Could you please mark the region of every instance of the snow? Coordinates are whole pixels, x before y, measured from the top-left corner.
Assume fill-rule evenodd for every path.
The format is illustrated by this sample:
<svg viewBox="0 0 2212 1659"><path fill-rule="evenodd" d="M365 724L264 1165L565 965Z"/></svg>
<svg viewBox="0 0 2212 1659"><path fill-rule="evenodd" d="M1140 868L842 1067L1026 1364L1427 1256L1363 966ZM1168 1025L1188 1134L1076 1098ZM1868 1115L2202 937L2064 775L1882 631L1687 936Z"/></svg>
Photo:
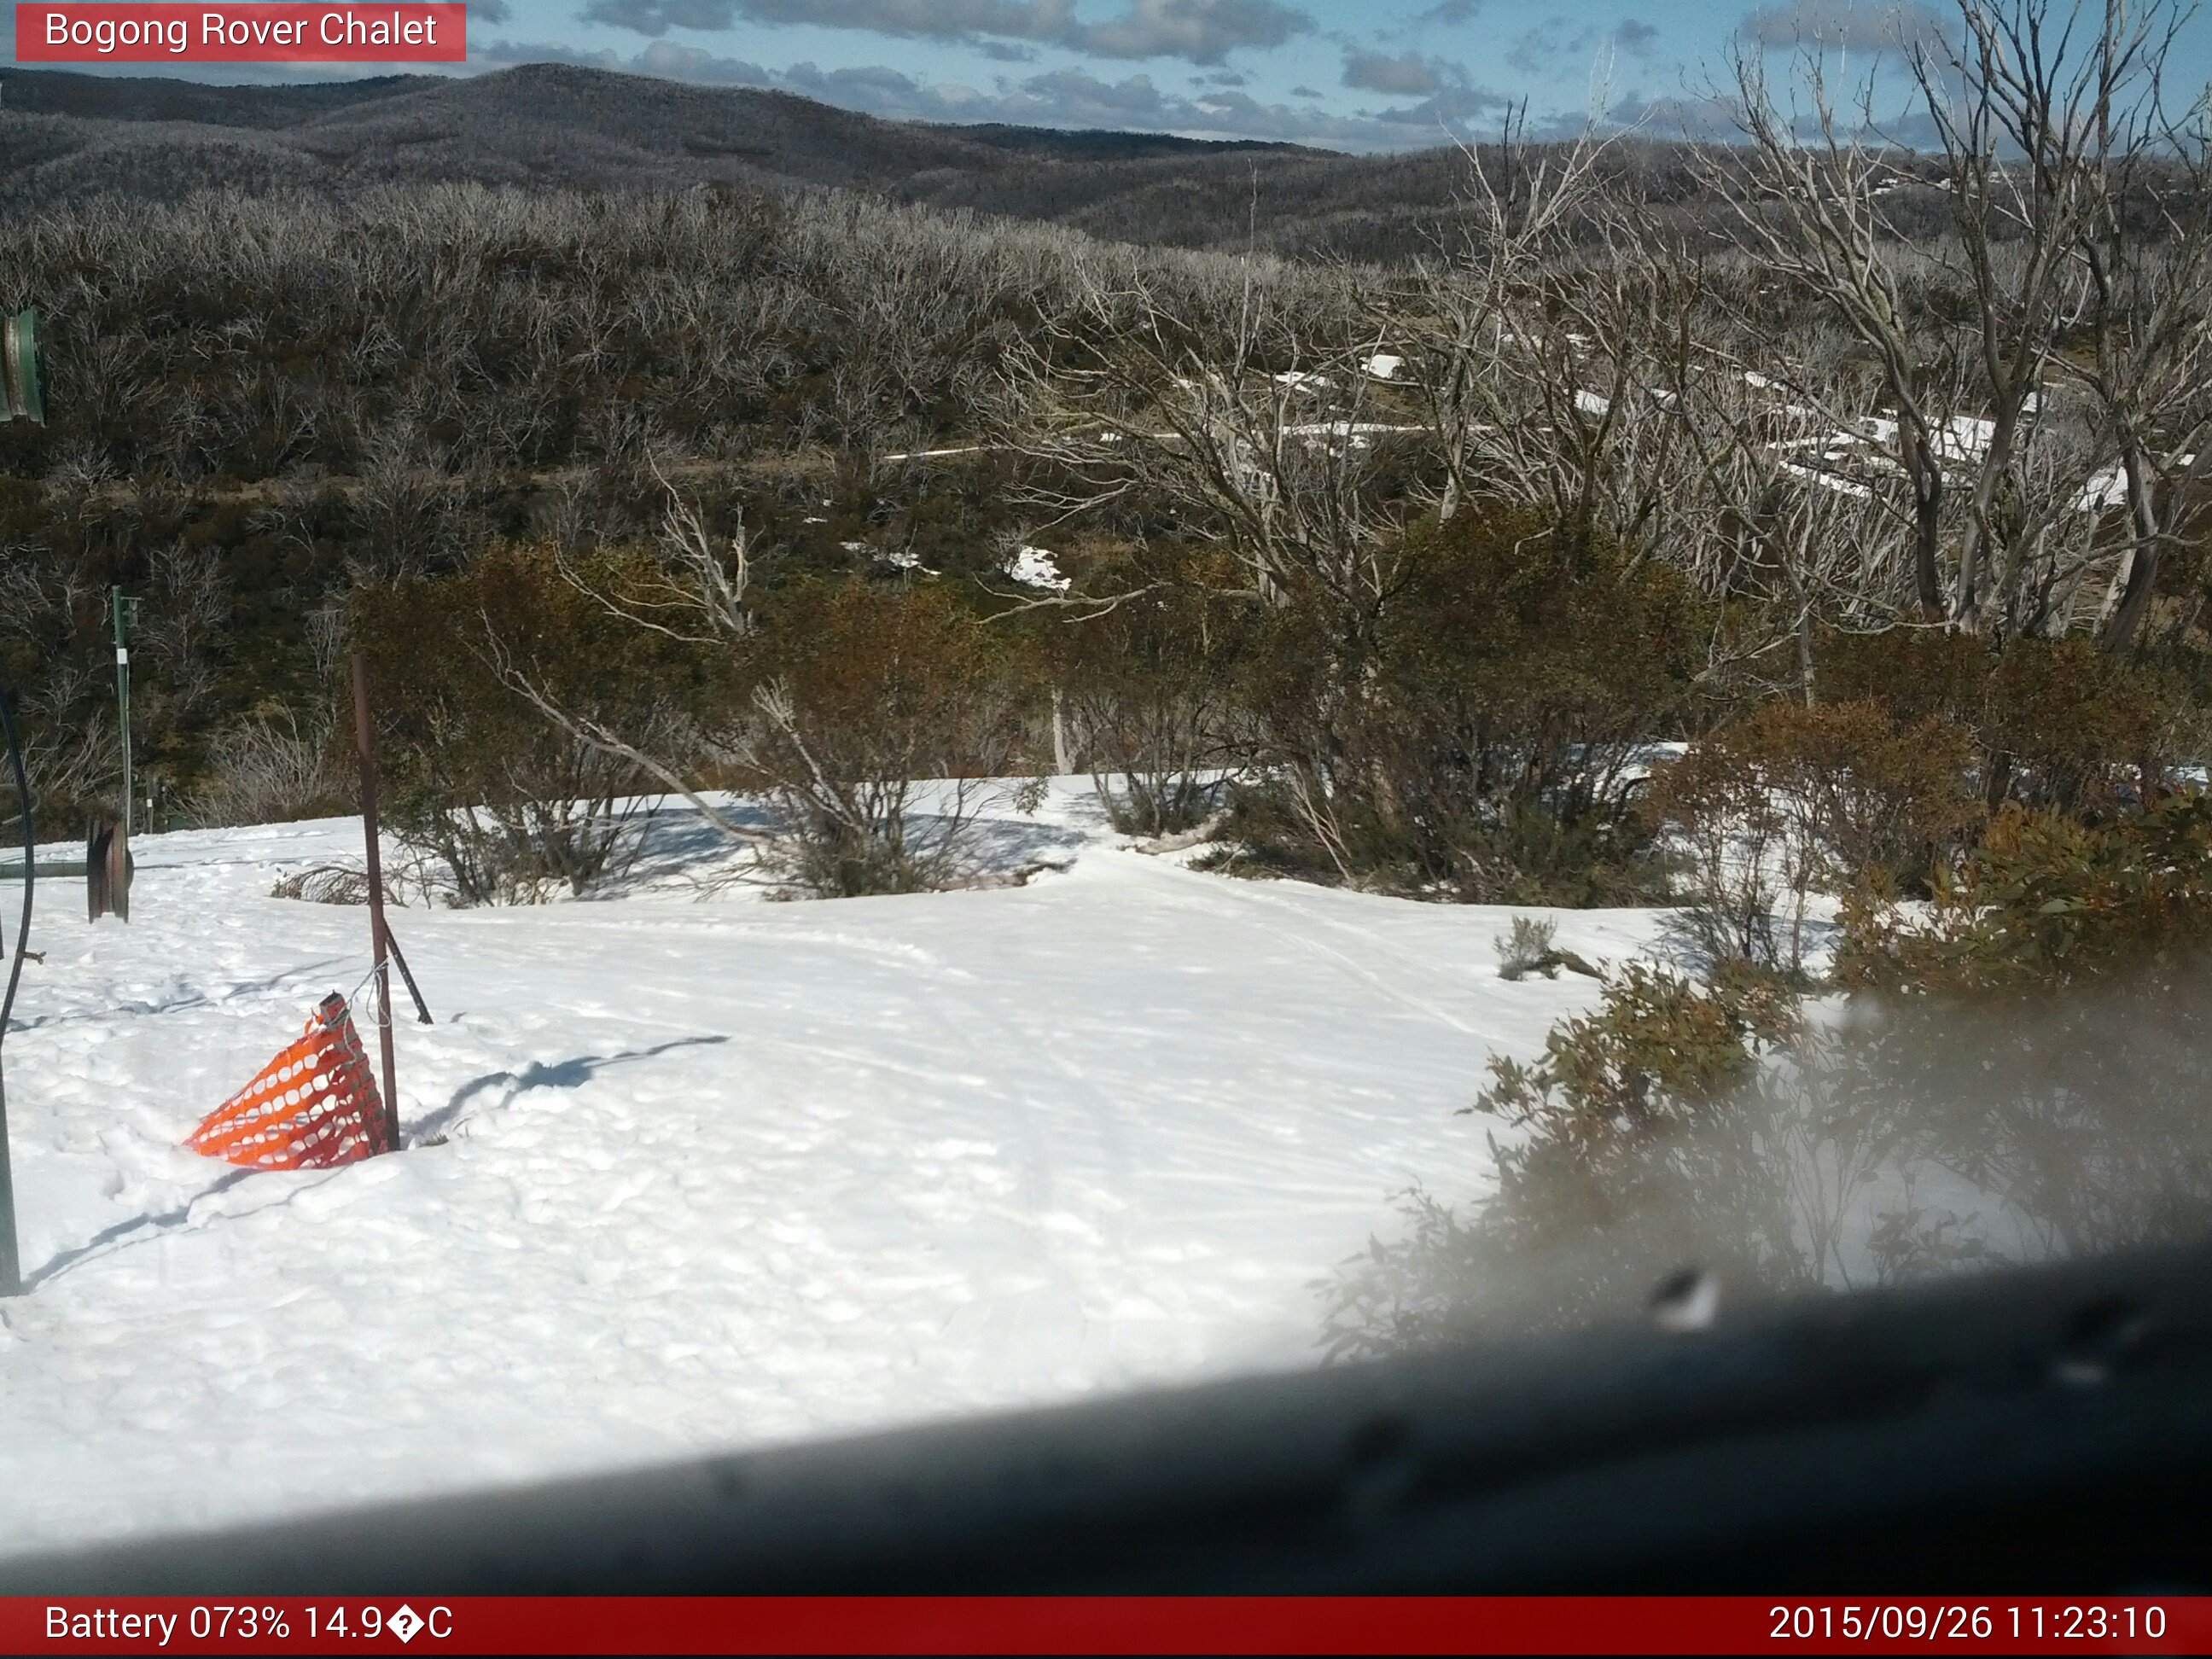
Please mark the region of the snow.
<svg viewBox="0 0 2212 1659"><path fill-rule="evenodd" d="M1839 494L1858 499L1870 500L1874 495L1871 488L1819 467L1808 466L1784 461L1784 471Z"/></svg>
<svg viewBox="0 0 2212 1659"><path fill-rule="evenodd" d="M2093 473L2074 501L2075 510L2084 513L2107 510L2128 504L2128 481L2124 467L2117 464ZM2194 453L2184 453L2173 459L2172 467L2179 471L2193 469L2197 458Z"/></svg>
<svg viewBox="0 0 2212 1659"><path fill-rule="evenodd" d="M1303 438L1350 439L1356 444L1374 434L1401 434L1422 430L1417 424L1336 420L1314 422L1285 422L1279 429L1285 436Z"/></svg>
<svg viewBox="0 0 2212 1659"><path fill-rule="evenodd" d="M295 1034L317 999L364 975L365 912L269 897L280 874L359 853L358 824L346 820L143 838L130 924L87 924L74 882L46 884L5 1069L28 1294L0 1305L0 1550L273 1516L429 1491L465 1489L1315 1360L1316 1279L1393 1221L1390 1196L1418 1179L1451 1198L1480 1189L1490 1168L1481 1121L1459 1117L1493 1051L1534 1054L1553 1020L1595 1002L1587 979L1500 981L1492 943L1510 914L1209 875L1131 850L1105 827L1087 788L1060 780L1033 818L1005 807L988 827L1006 857L1066 864L1024 887L884 899L767 904L756 888L702 882L726 856L687 811L663 814L651 856L622 897L522 908L395 911L394 928L438 1020L396 1030L404 1152L330 1172L249 1172L193 1157L177 1142ZM1632 953L1652 935L1649 912L1559 912L1559 942L1594 959Z"/></svg>
<svg viewBox="0 0 2212 1659"><path fill-rule="evenodd" d="M1939 424L1935 434L1935 447L1940 458L1963 463L1977 463L1982 459L1993 440L1996 424L1993 420L1966 415L1954 415Z"/></svg>
<svg viewBox="0 0 2212 1659"><path fill-rule="evenodd" d="M1401 355L1384 352L1370 354L1364 364L1364 372L1371 379L1384 381L1395 380L1406 360Z"/></svg>
<svg viewBox="0 0 2212 1659"><path fill-rule="evenodd" d="M1284 423L1279 429L1282 436L1332 453L1357 453L1368 450L1376 434L1393 434L1419 430L1418 426L1399 423L1339 420L1312 422ZM1273 474L1266 473L1263 489L1272 491L1275 485Z"/></svg>
<svg viewBox="0 0 2212 1659"><path fill-rule="evenodd" d="M2128 498L2125 474L2121 467L2115 465L2100 470L2091 476L2076 496L2073 504L2076 512L2096 512L2125 505Z"/></svg>
<svg viewBox="0 0 2212 1659"><path fill-rule="evenodd" d="M969 444L914 451L887 453L880 458L887 464L957 457L990 452L998 446L986 444Z"/></svg>
<svg viewBox="0 0 2212 1659"><path fill-rule="evenodd" d="M1003 568L1006 574L1018 584L1034 588L1063 593L1070 589L1073 581L1060 571L1052 550L1034 545L1022 545L1008 558Z"/></svg>

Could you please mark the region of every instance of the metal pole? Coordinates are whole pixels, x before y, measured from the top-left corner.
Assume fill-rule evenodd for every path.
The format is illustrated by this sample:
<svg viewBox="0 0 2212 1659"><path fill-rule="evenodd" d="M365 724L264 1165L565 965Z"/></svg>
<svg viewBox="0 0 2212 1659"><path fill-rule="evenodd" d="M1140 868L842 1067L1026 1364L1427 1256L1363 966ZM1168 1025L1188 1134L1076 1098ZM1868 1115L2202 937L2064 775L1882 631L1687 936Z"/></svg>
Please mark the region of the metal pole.
<svg viewBox="0 0 2212 1659"><path fill-rule="evenodd" d="M426 1026L435 1024L395 936L387 927L384 935L393 963L414 1003L419 1023Z"/></svg>
<svg viewBox="0 0 2212 1659"><path fill-rule="evenodd" d="M43 370L35 312L26 310L11 318L0 318L0 422L21 418L44 424ZM0 1005L0 1042L4 1044L27 943L35 884L35 835L27 771L9 692L0 686L0 729L21 808L25 850L22 906L16 947ZM0 1297L15 1297L22 1291L9 1159L3 1081L0 1081Z"/></svg>
<svg viewBox="0 0 2212 1659"><path fill-rule="evenodd" d="M4 1042L27 944L35 879L35 836L27 773L8 691L0 687L0 735L4 735L9 760L21 804L25 848L23 896L17 943L3 997L0 995L0 1044ZM9 1162L3 1080L0 1080L0 1297L15 1297L22 1291Z"/></svg>
<svg viewBox="0 0 2212 1659"><path fill-rule="evenodd" d="M112 604L122 752L123 799L122 830L126 852L133 823L133 787L130 714L130 678L125 619L126 600L119 586L112 589Z"/></svg>
<svg viewBox="0 0 2212 1659"><path fill-rule="evenodd" d="M366 849L368 899L371 919L388 1150L399 1150L399 1124L396 1091L394 1044L391 1004L389 940L385 918L377 805L377 785L367 662L362 652L353 653L351 665Z"/></svg>

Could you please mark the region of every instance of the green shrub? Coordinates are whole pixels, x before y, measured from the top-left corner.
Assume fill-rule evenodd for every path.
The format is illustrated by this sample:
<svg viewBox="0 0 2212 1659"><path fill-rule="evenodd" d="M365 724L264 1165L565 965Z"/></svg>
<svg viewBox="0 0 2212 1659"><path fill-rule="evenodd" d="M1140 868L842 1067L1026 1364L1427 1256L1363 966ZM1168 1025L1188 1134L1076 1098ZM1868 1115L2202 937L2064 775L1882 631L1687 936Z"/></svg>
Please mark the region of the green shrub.
<svg viewBox="0 0 2212 1659"><path fill-rule="evenodd" d="M2011 642L1993 663L1985 687L1978 731L1989 757L1986 795L1993 807L2005 799L2067 811L2099 810L2117 801L2155 795L2163 787L2171 691L2158 674L2139 663L2103 653L2087 641L2020 640Z"/></svg>
<svg viewBox="0 0 2212 1659"><path fill-rule="evenodd" d="M457 903L533 902L559 885L579 896L628 866L658 784L635 765L549 720L536 697L644 748L673 752L694 743L699 712L720 693L709 662L683 641L629 627L564 574L550 549L508 546L493 550L463 573L434 579L406 578L357 592L353 614L354 636L368 658L380 720L387 823L407 845L441 863ZM578 574L605 590L640 577L628 555L609 550L586 561Z"/></svg>
<svg viewBox="0 0 2212 1659"><path fill-rule="evenodd" d="M2119 799L2155 793L2161 786L2172 731L2190 712L2185 677L2141 659L2113 657L2083 640L2012 639L1996 648L1981 636L1897 628L1881 634L1831 636L1820 645L1820 693L1825 701L1876 704L1902 728L1935 719L1972 735L1985 805L1991 813L2007 799L2068 811L2096 810Z"/></svg>
<svg viewBox="0 0 2212 1659"><path fill-rule="evenodd" d="M1814 705L1777 701L1697 740L1680 758L1657 768L1644 809L1680 848L1686 877L1681 923L1692 943L1708 962L1741 961L1796 974L1802 967L1808 897L1814 891L1925 890L1936 870L1951 859L1979 814L1972 787L1975 750L1970 734L1939 714L1927 714L1908 725L1872 701Z"/></svg>
<svg viewBox="0 0 2212 1659"><path fill-rule="evenodd" d="M1840 974L1860 991L1861 1021L1849 1059L1862 1110L1884 1118L1893 1158L1941 1164L1999 1196L2045 1249L2086 1251L2196 1235L2212 1212L2212 801L2197 795L2169 798L2145 811L2094 822L2008 805L1953 879L1941 883L1925 915L1862 899L1850 907Z"/></svg>
<svg viewBox="0 0 2212 1659"><path fill-rule="evenodd" d="M1883 1282L2022 1255L2100 1251L2202 1236L2212 1208L2212 801L2191 795L2104 823L2008 806L1927 905L1854 898L1838 975L1851 994L1846 1008L1808 1022L1773 978L1728 969L1710 988L1632 965L1610 981L1598 1012L1559 1023L1533 1064L1497 1059L1477 1108L1498 1116L1496 1192L1464 1211L1412 1193L1400 1237L1375 1243L1331 1280L1325 1340L1335 1355L1397 1351L1478 1332L1627 1315L1666 1277L1691 1267L1713 1275L1729 1301L1790 1290ZM1934 1176L1975 1192L1979 1206L1962 1214L1923 1198Z"/></svg>
<svg viewBox="0 0 2212 1659"><path fill-rule="evenodd" d="M1710 988L1634 963L1607 982L1600 1010L1556 1025L1534 1063L1494 1057L1490 1084L1470 1109L1498 1117L1511 1138L1490 1137L1498 1170L1496 1193L1464 1218L1423 1192L1408 1195L1409 1232L1391 1245L1376 1242L1334 1281L1324 1340L1334 1357L1402 1350L1487 1328L1578 1323L1637 1310L1662 1279L1686 1262L1717 1273L1736 1291L1801 1284L1808 1271L1787 1190L1773 1178L1770 1152L1759 1138L1767 1120L1749 1097L1759 1056L1798 1034L1791 1001L1769 981L1741 977Z"/></svg>
<svg viewBox="0 0 2212 1659"><path fill-rule="evenodd" d="M752 713L738 741L737 783L764 793L776 811L781 838L771 862L795 887L825 897L907 892L941 887L971 872L975 817L999 780L1016 768L1037 698L1036 675L1022 652L939 584L904 588L858 580L794 582L763 607Z"/></svg>
<svg viewBox="0 0 2212 1659"><path fill-rule="evenodd" d="M1659 873L1633 805L1644 744L1678 720L1690 698L1702 652L1701 602L1671 573L1559 535L1527 516L1471 509L1411 533L1401 587L1375 598L1359 628L1346 629L1338 609L1297 596L1268 616L1252 649L1245 695L1275 766L1266 781L1240 793L1234 830L1264 865L1390 890L1446 896L1470 902L1581 904L1626 902L1656 890Z"/></svg>
<svg viewBox="0 0 2212 1659"><path fill-rule="evenodd" d="M1941 875L1924 917L1869 895L1856 895L1845 906L1845 942L1838 972L1846 984L1893 996L1962 995L2063 988L2193 958L2212 943L2212 799L2195 793L2169 796L2142 812L2087 822L2058 812L2007 805L1954 875Z"/></svg>
<svg viewBox="0 0 2212 1659"><path fill-rule="evenodd" d="M1085 574L1084 591L1104 596L1128 595L1097 613L1046 611L1035 629L1046 669L1060 696L1064 734L1073 749L1067 760L1089 772L1111 823L1124 834L1156 836L1191 829L1211 813L1223 793L1222 771L1237 756L1236 685L1253 620L1249 603L1224 596L1187 559L1150 549L1102 561Z"/></svg>

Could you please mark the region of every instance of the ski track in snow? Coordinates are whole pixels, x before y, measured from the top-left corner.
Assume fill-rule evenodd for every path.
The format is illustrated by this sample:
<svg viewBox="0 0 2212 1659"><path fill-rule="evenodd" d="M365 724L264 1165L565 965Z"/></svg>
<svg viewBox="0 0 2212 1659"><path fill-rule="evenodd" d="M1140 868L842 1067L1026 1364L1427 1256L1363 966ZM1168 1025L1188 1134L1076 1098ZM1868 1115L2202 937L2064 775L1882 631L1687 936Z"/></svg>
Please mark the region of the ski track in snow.
<svg viewBox="0 0 2212 1659"><path fill-rule="evenodd" d="M1317 1279L1392 1221L1391 1196L1418 1179L1446 1197L1479 1189L1490 1168L1480 1126L1459 1117L1492 1052L1534 1053L1552 1021L1595 1000L1588 980L1500 981L1492 943L1511 914L1207 876L1121 848L1074 781L1060 781L1037 817L1002 825L1006 848L1077 852L1073 867L1018 889L792 905L653 881L620 899L501 911L395 910L394 927L439 1024L397 1027L404 1154L321 1173L246 1172L183 1152L176 1143L296 1033L316 1000L366 971L366 913L268 897L283 871L359 853L351 819L144 840L131 925L85 923L74 883L45 884L6 1070L27 1296L0 1305L0 1549L216 1524L1314 1362ZM1596 958L1635 953L1654 936L1646 912L1559 913L1560 943ZM672 812L655 834L714 853Z"/></svg>

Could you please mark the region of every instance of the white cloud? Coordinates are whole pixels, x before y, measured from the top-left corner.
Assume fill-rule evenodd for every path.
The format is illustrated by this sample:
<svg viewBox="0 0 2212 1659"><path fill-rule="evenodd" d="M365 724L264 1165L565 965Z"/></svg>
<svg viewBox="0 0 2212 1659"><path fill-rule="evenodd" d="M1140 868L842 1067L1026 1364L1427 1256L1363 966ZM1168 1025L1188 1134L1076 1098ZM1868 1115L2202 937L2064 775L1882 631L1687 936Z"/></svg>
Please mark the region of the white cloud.
<svg viewBox="0 0 2212 1659"><path fill-rule="evenodd" d="M1418 96L1439 91L1446 82L1439 64L1415 52L1395 56L1354 50L1346 55L1341 82L1347 87L1380 92L1389 94Z"/></svg>
<svg viewBox="0 0 2212 1659"><path fill-rule="evenodd" d="M726 29L739 21L768 26L798 25L873 33L889 36L969 42L996 40L1059 46L1084 55L1115 59L1177 58L1202 64L1218 64L1232 50L1273 47L1313 28L1310 16L1280 0L1126 0L1121 14L1089 22L1076 14L1074 0L588 0L580 15L586 20L658 37L673 27L709 33Z"/></svg>
<svg viewBox="0 0 2212 1659"><path fill-rule="evenodd" d="M1738 31L1746 39L1765 47L1879 51L1930 43L1942 39L1942 25L1933 12L1915 0L1788 0L1754 9L1745 17Z"/></svg>

